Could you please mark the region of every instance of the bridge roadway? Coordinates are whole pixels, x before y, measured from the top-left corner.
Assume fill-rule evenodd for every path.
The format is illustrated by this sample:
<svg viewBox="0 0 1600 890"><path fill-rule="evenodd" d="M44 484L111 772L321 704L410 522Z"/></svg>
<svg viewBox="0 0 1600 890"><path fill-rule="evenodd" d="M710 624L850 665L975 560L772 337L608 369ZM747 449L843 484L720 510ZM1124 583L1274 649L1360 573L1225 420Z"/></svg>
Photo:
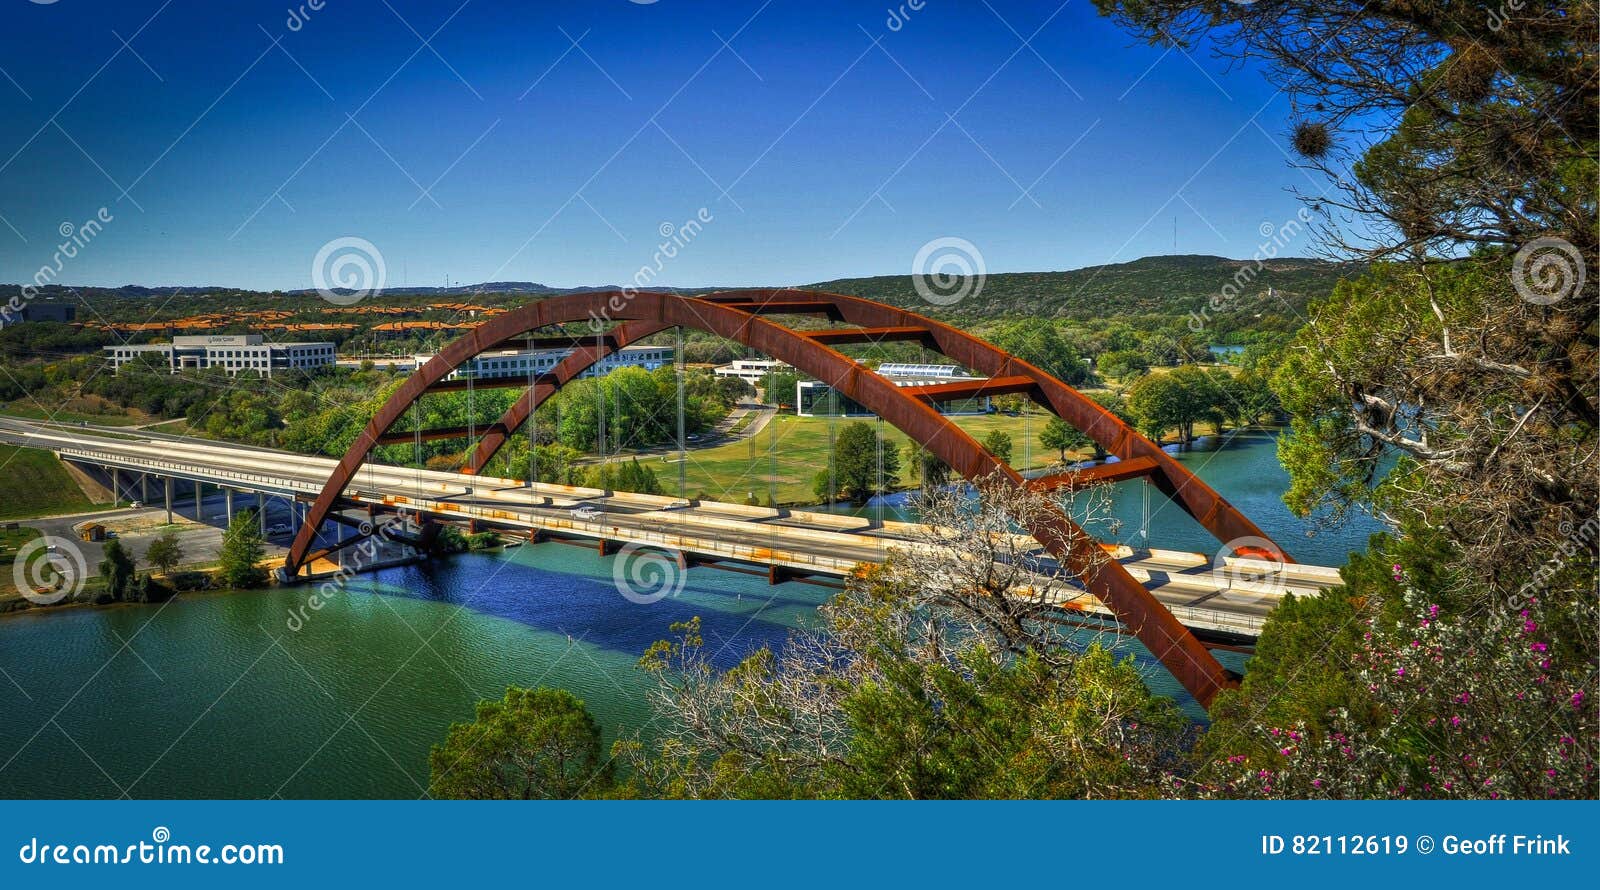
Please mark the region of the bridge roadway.
<svg viewBox="0 0 1600 890"><path fill-rule="evenodd" d="M800 575L847 576L860 564L883 562L893 548L915 546L916 525L886 521L880 526L865 518L712 502L684 502L673 498L541 484L531 488L518 480L372 464L363 468L345 492L350 503L532 533L624 544L651 545L696 557L769 567L776 577ZM303 504L315 498L337 461L327 458L126 428L41 423L0 417L0 441L53 451L65 460L127 472L211 484L228 489L292 498ZM1257 636L1265 617L1286 592L1306 595L1339 583L1335 568L1229 558L1224 571L1215 571L1208 556L1188 552L1107 547L1118 560L1185 624L1218 640L1247 642ZM1061 608L1102 617L1109 613L1087 592L1063 598Z"/></svg>

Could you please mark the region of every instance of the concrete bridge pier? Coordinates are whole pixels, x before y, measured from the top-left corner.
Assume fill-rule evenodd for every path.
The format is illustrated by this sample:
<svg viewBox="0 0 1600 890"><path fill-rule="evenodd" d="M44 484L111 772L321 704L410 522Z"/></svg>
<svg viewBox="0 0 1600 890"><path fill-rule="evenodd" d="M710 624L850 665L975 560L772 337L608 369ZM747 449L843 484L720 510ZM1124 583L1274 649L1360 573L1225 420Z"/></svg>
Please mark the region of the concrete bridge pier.
<svg viewBox="0 0 1600 890"><path fill-rule="evenodd" d="M255 496L257 517L259 532L265 537L267 526L265 495L258 491Z"/></svg>
<svg viewBox="0 0 1600 890"><path fill-rule="evenodd" d="M166 512L166 521L169 525L173 523L173 513L174 481L172 477L164 477L165 506Z"/></svg>
<svg viewBox="0 0 1600 890"><path fill-rule="evenodd" d="M231 527L234 512L233 501L234 492L232 488L228 487L223 488L225 500L225 515L227 524Z"/></svg>
<svg viewBox="0 0 1600 890"><path fill-rule="evenodd" d="M147 505L149 500L148 487L149 473L141 473L140 480L141 503Z"/></svg>
<svg viewBox="0 0 1600 890"><path fill-rule="evenodd" d="M121 501L119 468L114 466L110 467L111 485L111 490L113 497L113 507L119 506Z"/></svg>
<svg viewBox="0 0 1600 890"><path fill-rule="evenodd" d="M193 487L193 497L196 522L204 523L203 492L203 482L195 481Z"/></svg>

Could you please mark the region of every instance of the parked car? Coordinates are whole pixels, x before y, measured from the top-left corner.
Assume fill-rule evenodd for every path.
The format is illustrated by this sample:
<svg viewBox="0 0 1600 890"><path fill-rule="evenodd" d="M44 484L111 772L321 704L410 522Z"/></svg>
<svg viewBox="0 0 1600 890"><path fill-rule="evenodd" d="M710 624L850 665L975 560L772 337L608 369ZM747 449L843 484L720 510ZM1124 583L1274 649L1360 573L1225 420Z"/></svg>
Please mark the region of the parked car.
<svg viewBox="0 0 1600 890"><path fill-rule="evenodd" d="M689 500L681 499L675 499L666 505L665 509L680 509L692 507L692 503Z"/></svg>
<svg viewBox="0 0 1600 890"><path fill-rule="evenodd" d="M291 526L285 523L279 523L268 526L265 533L269 536L285 535L289 534L292 530Z"/></svg>

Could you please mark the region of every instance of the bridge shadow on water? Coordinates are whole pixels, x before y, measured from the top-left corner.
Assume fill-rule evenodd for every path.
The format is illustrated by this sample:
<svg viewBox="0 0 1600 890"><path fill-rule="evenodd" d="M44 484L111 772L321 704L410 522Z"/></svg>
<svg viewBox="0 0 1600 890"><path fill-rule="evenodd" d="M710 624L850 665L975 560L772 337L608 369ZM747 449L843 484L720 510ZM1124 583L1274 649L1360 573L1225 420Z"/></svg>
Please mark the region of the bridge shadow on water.
<svg viewBox="0 0 1600 890"><path fill-rule="evenodd" d="M633 660L654 642L671 636L670 625L699 616L706 647L714 665L725 670L762 645L780 649L793 628L818 624L816 609L834 593L831 589L792 582L773 586L761 578L704 567L689 570L680 590L648 605L625 598L612 574L618 559L583 548L548 542L489 553L470 553L381 571L352 580L349 590L403 596L457 605L482 614L514 621L557 637L565 636Z"/></svg>

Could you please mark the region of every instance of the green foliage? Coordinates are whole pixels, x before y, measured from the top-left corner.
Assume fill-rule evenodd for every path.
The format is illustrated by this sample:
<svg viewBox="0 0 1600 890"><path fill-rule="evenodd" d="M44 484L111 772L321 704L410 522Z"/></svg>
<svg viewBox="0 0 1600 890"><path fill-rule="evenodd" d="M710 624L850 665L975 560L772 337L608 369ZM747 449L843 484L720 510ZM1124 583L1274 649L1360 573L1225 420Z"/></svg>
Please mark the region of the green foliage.
<svg viewBox="0 0 1600 890"><path fill-rule="evenodd" d="M794 407L796 397L797 385L804 377L792 369L773 369L762 376L759 386L762 398L768 403L782 407Z"/></svg>
<svg viewBox="0 0 1600 890"><path fill-rule="evenodd" d="M432 547L435 552L442 553L457 553L466 552L469 548L467 536L462 530L452 525L439 524L435 529L432 540Z"/></svg>
<svg viewBox="0 0 1600 890"><path fill-rule="evenodd" d="M42 354L57 354L95 350L109 342L109 336L104 332L53 321L37 321L25 323L10 324L0 329L0 357L10 363L31 355ZM26 388L27 380L0 380L0 399L8 400L30 391ZM20 393L8 387L16 385L20 387Z"/></svg>
<svg viewBox="0 0 1600 890"><path fill-rule="evenodd" d="M616 462L589 467L584 476L583 487L655 495L665 494L665 490L656 472L634 458L628 461Z"/></svg>
<svg viewBox="0 0 1600 890"><path fill-rule="evenodd" d="M873 496L890 490L897 482L900 469L900 455L891 441L875 432L872 425L864 421L853 421L843 426L836 437L832 456L833 470L831 477L827 469L819 470L814 481L815 493L820 500L835 494L858 505L864 504ZM836 489L830 492L830 483Z"/></svg>
<svg viewBox="0 0 1600 890"><path fill-rule="evenodd" d="M993 454L1002 462L1009 464L1013 453L1013 442L1011 436L1002 430L995 430L988 434L981 443L986 450Z"/></svg>
<svg viewBox="0 0 1600 890"><path fill-rule="evenodd" d="M1151 375L1140 379L1130 390L1127 398L1128 409L1137 420L1139 428L1148 436L1159 441L1170 428L1178 430L1180 444L1187 444L1194 439L1194 425L1202 420L1220 424L1225 400L1215 377L1198 367L1184 366L1167 373Z"/></svg>
<svg viewBox="0 0 1600 890"><path fill-rule="evenodd" d="M1454 570L1459 558L1437 529L1409 528L1405 537L1380 535L1343 570L1346 586L1307 600L1289 601L1273 612L1241 689L1221 696L1213 709L1213 725L1200 746L1202 787L1236 797L1593 797L1600 788L1600 745L1593 702L1593 569L1542 587L1476 615L1485 581Z"/></svg>
<svg viewBox="0 0 1600 890"><path fill-rule="evenodd" d="M541 444L534 448L532 461L537 471L536 482L578 486L583 484L583 469L575 464L581 457L580 452L562 444L554 443L549 445ZM527 480L529 474L529 453L525 451L514 460L514 475Z"/></svg>
<svg viewBox="0 0 1600 890"><path fill-rule="evenodd" d="M0 519L30 518L88 511L94 506L55 454L46 450L0 444L0 466L4 466L4 473L0 473Z"/></svg>
<svg viewBox="0 0 1600 890"><path fill-rule="evenodd" d="M602 756L600 730L582 702L566 691L547 688L526 689L509 686L502 701L479 701L474 722L453 724L444 742L431 748L429 795L442 799L569 799L604 796L614 783L611 762Z"/></svg>
<svg viewBox="0 0 1600 890"><path fill-rule="evenodd" d="M599 443L600 425L604 420L606 453L652 447L677 441L677 388L675 368L667 367L652 371L624 366L599 379L586 377L570 382L540 407L536 421L541 429L553 429L558 442L575 451L592 453ZM704 431L726 416L735 398L733 388L721 384L716 376L701 370L691 370L684 374L685 432L693 435Z"/></svg>
<svg viewBox="0 0 1600 890"><path fill-rule="evenodd" d="M717 798L1050 798L1141 797L1159 794L1163 772L1179 765L1189 738L1189 722L1170 701L1150 696L1135 665L1095 646L1082 653L1004 654L994 640L956 629L951 615L917 602L908 586L920 582L877 569L822 608L825 626L793 641L782 660L764 648L724 673L708 665L698 619L672 626L677 638L657 642L640 662L662 685L657 701L675 728L662 743L622 740L613 751L633 767L630 796Z"/></svg>
<svg viewBox="0 0 1600 890"><path fill-rule="evenodd" d="M1057 451L1062 462L1067 462L1067 452L1088 446L1092 443L1087 435L1062 419L1052 416L1040 433L1040 444L1045 448Z"/></svg>
<svg viewBox="0 0 1600 890"><path fill-rule="evenodd" d="M1055 326L1031 321L1015 321L1004 324L988 333L988 339L997 347L1035 365L1066 383L1075 385L1087 382L1091 377L1087 364L1075 348L1063 338Z"/></svg>
<svg viewBox="0 0 1600 890"><path fill-rule="evenodd" d="M500 537L495 531L484 531L468 535L466 541L468 549L474 551L492 549L501 546L502 542Z"/></svg>
<svg viewBox="0 0 1600 890"><path fill-rule="evenodd" d="M908 440L904 447L904 462L913 477L918 479L924 487L935 487L947 483L953 471L949 465L915 441Z"/></svg>
<svg viewBox="0 0 1600 890"><path fill-rule="evenodd" d="M267 582L267 573L258 565L265 556L265 547L258 522L252 513L241 512L236 514L223 536L222 546L219 555L219 581L223 586L244 589L262 586Z"/></svg>
<svg viewBox="0 0 1600 890"><path fill-rule="evenodd" d="M1001 273L987 275L981 293L937 312L956 319L990 319L1011 317L1084 319L1122 318L1159 313L1180 316L1202 309L1240 269L1253 265L1250 261L1193 255L1148 257L1124 263L1090 267L1065 272ZM1272 286L1288 306L1271 299L1239 304L1245 319L1260 311L1289 315L1302 311L1310 298L1325 295L1340 277L1359 272L1362 266L1296 258L1278 258L1255 279L1262 292ZM857 295L921 312L930 308L917 294L910 275L832 280L815 285L821 290Z"/></svg>
<svg viewBox="0 0 1600 890"><path fill-rule="evenodd" d="M1097 368L1101 374L1123 380L1138 376L1147 372L1150 368L1150 360L1144 353L1136 349L1124 349L1102 353L1097 361Z"/></svg>
<svg viewBox="0 0 1600 890"><path fill-rule="evenodd" d="M105 582L107 594L112 600L121 601L128 598L135 581L135 562L123 546L120 540L112 539L103 544L103 557L98 567L99 575Z"/></svg>
<svg viewBox="0 0 1600 890"><path fill-rule="evenodd" d="M175 530L168 529L151 542L146 551L144 558L148 566L168 575L183 559L183 552Z"/></svg>

